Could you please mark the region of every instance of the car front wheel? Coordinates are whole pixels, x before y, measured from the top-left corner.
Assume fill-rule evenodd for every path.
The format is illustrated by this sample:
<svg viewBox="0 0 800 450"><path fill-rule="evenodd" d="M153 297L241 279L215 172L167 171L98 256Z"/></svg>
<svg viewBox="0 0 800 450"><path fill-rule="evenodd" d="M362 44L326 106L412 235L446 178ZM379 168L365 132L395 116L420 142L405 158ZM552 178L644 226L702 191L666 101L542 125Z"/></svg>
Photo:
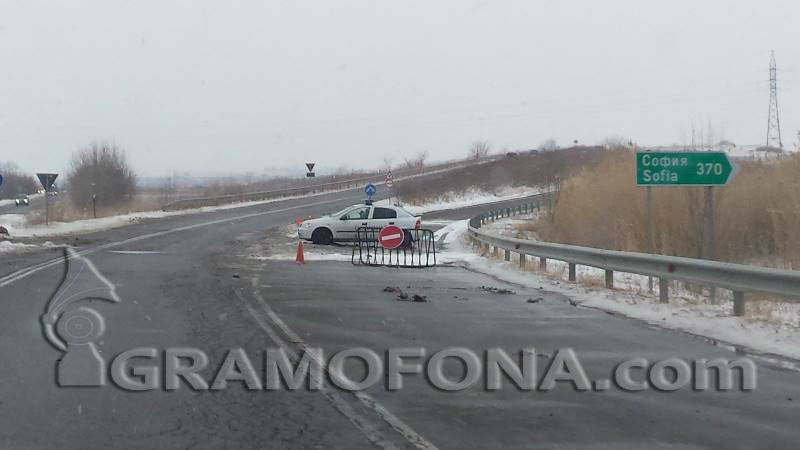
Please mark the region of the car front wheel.
<svg viewBox="0 0 800 450"><path fill-rule="evenodd" d="M333 237L332 232L328 229L324 228L320 228L315 230L312 234L312 243L320 245L327 245L333 243Z"/></svg>

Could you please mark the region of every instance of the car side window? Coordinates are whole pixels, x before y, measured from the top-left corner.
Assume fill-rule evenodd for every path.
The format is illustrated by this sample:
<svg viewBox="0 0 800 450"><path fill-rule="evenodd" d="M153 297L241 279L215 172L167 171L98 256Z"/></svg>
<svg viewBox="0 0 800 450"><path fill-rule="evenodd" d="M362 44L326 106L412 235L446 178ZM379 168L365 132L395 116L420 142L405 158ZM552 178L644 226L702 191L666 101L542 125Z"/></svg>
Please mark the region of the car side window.
<svg viewBox="0 0 800 450"><path fill-rule="evenodd" d="M389 208L375 207L373 211L373 219L392 219L397 218L397 214L395 210Z"/></svg>
<svg viewBox="0 0 800 450"><path fill-rule="evenodd" d="M342 220L364 220L368 219L369 215L370 207L364 207L360 208L357 208L350 211L346 214L341 217Z"/></svg>

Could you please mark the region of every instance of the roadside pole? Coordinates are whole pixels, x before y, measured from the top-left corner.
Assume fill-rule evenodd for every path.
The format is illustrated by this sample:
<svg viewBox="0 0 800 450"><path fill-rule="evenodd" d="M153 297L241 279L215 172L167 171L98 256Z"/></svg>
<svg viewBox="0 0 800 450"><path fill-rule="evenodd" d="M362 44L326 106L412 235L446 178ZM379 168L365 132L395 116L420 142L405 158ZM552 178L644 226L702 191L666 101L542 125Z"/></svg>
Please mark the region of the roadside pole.
<svg viewBox="0 0 800 450"><path fill-rule="evenodd" d="M714 227L713 194L713 186L706 186L704 189L704 222L703 245L703 255L704 259L712 260L715 259L715 244ZM716 289L712 286L709 290L710 303L715 304L716 300Z"/></svg>
<svg viewBox="0 0 800 450"><path fill-rule="evenodd" d="M46 213L45 216L46 225L49 225L49 195L52 191L53 186L59 174L51 173L37 173L37 177L41 184L44 189Z"/></svg>
<svg viewBox="0 0 800 450"><path fill-rule="evenodd" d="M652 204L652 186L646 186L645 203L645 232L646 248L647 252L652 254L654 251L653 235ZM648 292L652 294L653 290L653 277L648 275Z"/></svg>

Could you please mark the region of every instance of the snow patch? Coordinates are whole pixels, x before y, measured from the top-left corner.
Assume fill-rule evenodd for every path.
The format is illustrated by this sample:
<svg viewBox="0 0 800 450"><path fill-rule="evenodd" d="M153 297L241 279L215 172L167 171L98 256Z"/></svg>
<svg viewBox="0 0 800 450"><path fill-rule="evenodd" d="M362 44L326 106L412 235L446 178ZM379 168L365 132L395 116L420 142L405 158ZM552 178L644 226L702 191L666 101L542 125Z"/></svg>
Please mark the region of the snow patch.
<svg viewBox="0 0 800 450"><path fill-rule="evenodd" d="M0 241L0 254L4 254L19 253L23 252L30 251L42 248L49 248L57 246L49 241L39 245L30 244L7 241Z"/></svg>
<svg viewBox="0 0 800 450"><path fill-rule="evenodd" d="M414 215L418 215L435 211L455 209L518 198L526 197L542 193L542 189L525 186L521 187L515 187L505 186L491 193L480 190L475 188L471 188L464 192L459 193L447 192L441 194L435 201L418 205L406 204L401 206ZM376 205L389 206L389 200L388 199L375 202Z"/></svg>
<svg viewBox="0 0 800 450"><path fill-rule="evenodd" d="M324 253L304 252L304 259L307 261L342 261L351 262L351 255L340 253ZM251 259L262 261L274 260L275 261L294 261L296 257L296 254L271 254L273 255L261 256L251 256Z"/></svg>

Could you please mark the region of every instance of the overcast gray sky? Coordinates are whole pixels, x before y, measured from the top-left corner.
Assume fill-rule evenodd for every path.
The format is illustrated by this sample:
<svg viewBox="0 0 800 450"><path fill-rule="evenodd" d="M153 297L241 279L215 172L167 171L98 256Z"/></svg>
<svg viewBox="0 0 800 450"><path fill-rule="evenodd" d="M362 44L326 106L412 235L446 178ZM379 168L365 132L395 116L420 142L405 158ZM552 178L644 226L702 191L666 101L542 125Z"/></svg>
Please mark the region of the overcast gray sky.
<svg viewBox="0 0 800 450"><path fill-rule="evenodd" d="M691 121L739 143L760 143L765 140L769 51L775 49L779 68L779 96L784 144L794 145L800 125L800 11L799 1L422 1L60 1L0 0L0 161L11 160L32 171L64 169L72 152L94 140L111 140L125 149L140 175L163 175L175 170L198 172L259 172L270 166L302 169L304 161L316 161L321 169L341 166L376 167L386 155L398 160L427 149L435 160L464 156L471 141L484 138L496 149L533 148L547 138L593 144L612 134L630 137L643 144L666 144L688 140Z"/></svg>

